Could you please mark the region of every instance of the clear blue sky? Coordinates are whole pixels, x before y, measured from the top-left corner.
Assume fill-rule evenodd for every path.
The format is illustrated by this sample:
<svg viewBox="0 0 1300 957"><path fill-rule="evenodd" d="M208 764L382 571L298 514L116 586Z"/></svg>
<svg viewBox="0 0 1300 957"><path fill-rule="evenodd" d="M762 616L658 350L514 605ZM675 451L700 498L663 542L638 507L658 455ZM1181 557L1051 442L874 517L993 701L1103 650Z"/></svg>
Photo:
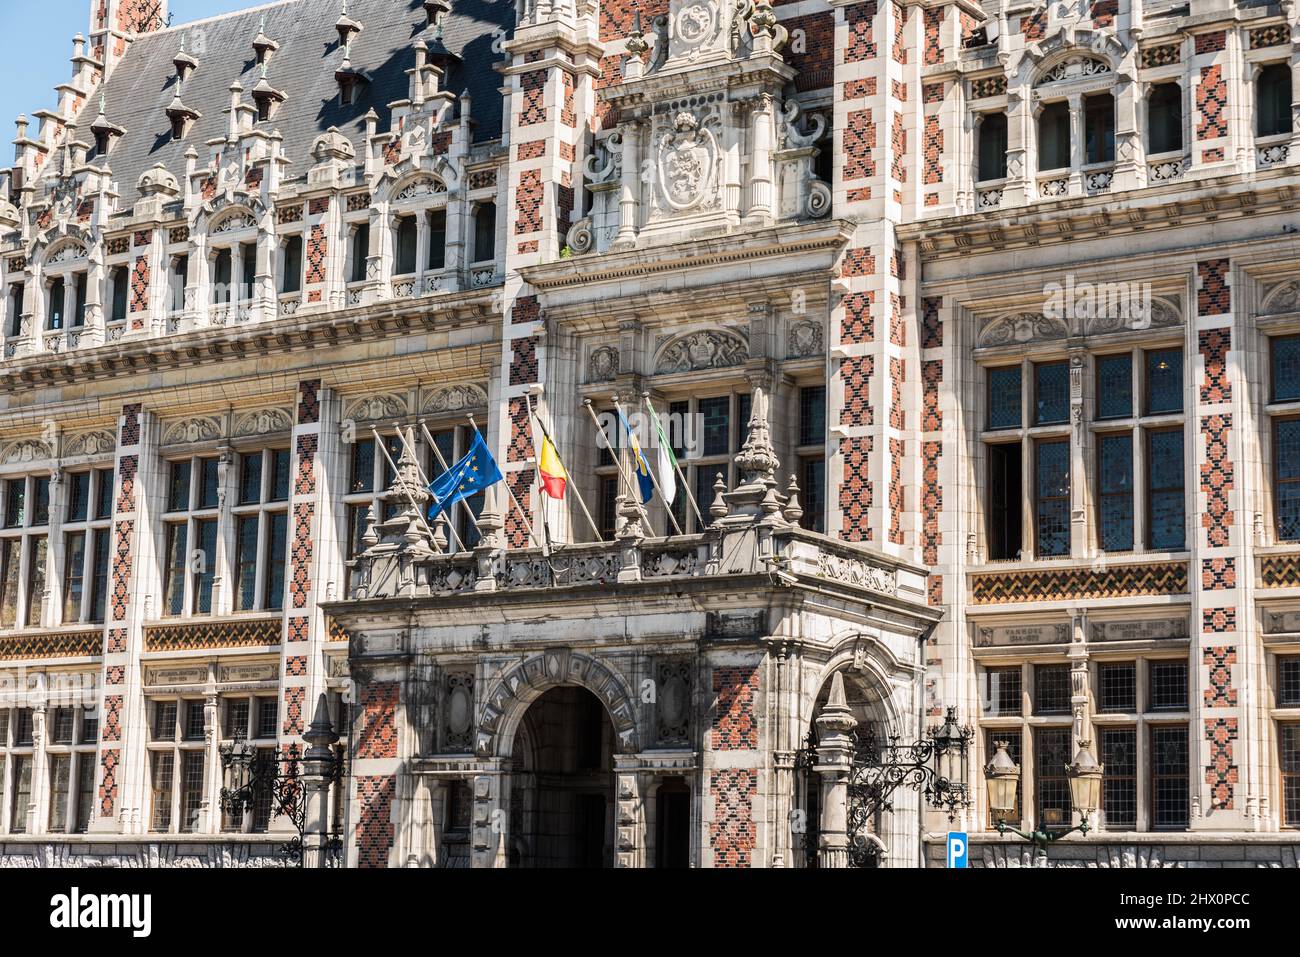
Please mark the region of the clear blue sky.
<svg viewBox="0 0 1300 957"><path fill-rule="evenodd" d="M56 104L55 86L71 79L72 38L77 34L88 35L92 0L0 0L3 28L0 32L0 60L6 81L0 85L0 165L9 166L13 159L11 142L15 134L14 120L20 113L29 116L37 109L52 109ZM174 25L240 9L264 5L268 0L171 0L169 6Z"/></svg>

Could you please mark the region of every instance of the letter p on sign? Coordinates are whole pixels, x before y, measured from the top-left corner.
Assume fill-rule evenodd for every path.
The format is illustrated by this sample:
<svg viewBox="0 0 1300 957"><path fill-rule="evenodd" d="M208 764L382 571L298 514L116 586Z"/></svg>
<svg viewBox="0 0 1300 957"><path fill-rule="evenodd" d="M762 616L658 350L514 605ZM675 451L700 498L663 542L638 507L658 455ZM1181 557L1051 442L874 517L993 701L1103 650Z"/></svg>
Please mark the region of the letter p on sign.
<svg viewBox="0 0 1300 957"><path fill-rule="evenodd" d="M948 832L947 841L947 867L952 868L968 868L968 842L966 832Z"/></svg>

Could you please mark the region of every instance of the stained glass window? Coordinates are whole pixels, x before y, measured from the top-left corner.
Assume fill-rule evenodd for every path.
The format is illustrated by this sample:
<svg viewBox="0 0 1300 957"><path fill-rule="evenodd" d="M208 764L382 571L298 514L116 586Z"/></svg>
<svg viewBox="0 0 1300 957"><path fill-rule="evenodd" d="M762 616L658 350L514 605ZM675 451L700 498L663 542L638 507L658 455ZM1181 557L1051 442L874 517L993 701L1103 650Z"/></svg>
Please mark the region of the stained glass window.
<svg viewBox="0 0 1300 957"><path fill-rule="evenodd" d="M1021 368L1019 365L988 370L988 430L995 430L1019 428L1021 424Z"/></svg>
<svg viewBox="0 0 1300 957"><path fill-rule="evenodd" d="M1099 536L1101 548L1106 551L1127 551L1133 549L1133 461L1131 432L1100 435L1098 439L1098 484Z"/></svg>
<svg viewBox="0 0 1300 957"><path fill-rule="evenodd" d="M729 448L729 430L730 396L722 396L699 400L699 412L702 418L704 436L703 447L703 454L707 456L728 454Z"/></svg>
<svg viewBox="0 0 1300 957"><path fill-rule="evenodd" d="M1276 420L1274 428L1274 474L1275 520L1277 539L1287 541L1300 540L1300 418Z"/></svg>
<svg viewBox="0 0 1300 957"><path fill-rule="evenodd" d="M1300 707L1300 656L1278 657L1277 666L1277 707Z"/></svg>
<svg viewBox="0 0 1300 957"><path fill-rule="evenodd" d="M1183 436L1181 428L1148 432L1148 547L1155 549L1182 549L1185 544L1185 514Z"/></svg>
<svg viewBox="0 0 1300 957"><path fill-rule="evenodd" d="M1098 357L1096 365L1097 387L1097 417L1101 419L1118 418L1126 418L1132 415L1132 357L1130 353Z"/></svg>
<svg viewBox="0 0 1300 957"><path fill-rule="evenodd" d="M1069 372L1067 364L1063 362L1041 364L1035 365L1035 425L1061 424L1069 420Z"/></svg>
<svg viewBox="0 0 1300 957"><path fill-rule="evenodd" d="M1183 725L1151 727L1150 732L1150 747L1152 827L1158 830L1178 830L1186 828L1188 823L1189 755L1187 727Z"/></svg>
<svg viewBox="0 0 1300 957"><path fill-rule="evenodd" d="M1158 712L1172 711L1177 712L1187 710L1188 704L1187 673L1187 665L1185 661L1154 661L1149 663L1149 699L1147 710Z"/></svg>
<svg viewBox="0 0 1300 957"><path fill-rule="evenodd" d="M1178 349L1148 351L1145 353L1146 373L1146 414L1156 414L1177 413L1183 410L1182 381L1182 351Z"/></svg>
<svg viewBox="0 0 1300 957"><path fill-rule="evenodd" d="M1300 400L1300 336L1275 337L1271 342L1271 367L1272 401L1279 402Z"/></svg>
<svg viewBox="0 0 1300 957"><path fill-rule="evenodd" d="M1071 797L1066 768L1072 759L1071 748L1071 728L1039 728L1034 731L1034 760L1037 819L1040 825L1047 828L1069 828L1071 820Z"/></svg>
<svg viewBox="0 0 1300 957"><path fill-rule="evenodd" d="M1098 671L1098 710L1104 713L1132 713L1137 711L1136 690L1136 666L1134 662L1102 663Z"/></svg>
<svg viewBox="0 0 1300 957"><path fill-rule="evenodd" d="M1007 753L1013 762L1023 767L1022 756L1022 731L1017 728L986 728L985 747L986 758L991 761L997 751L997 743L1004 742L1007 746ZM1018 777L1016 783L1015 806L1005 818L1009 823L1020 820L1021 814L1022 779ZM990 820L990 829L996 826L996 820Z"/></svg>
<svg viewBox="0 0 1300 957"><path fill-rule="evenodd" d="M1036 553L1039 557L1068 555L1070 548L1070 459L1068 441L1043 441L1036 444Z"/></svg>
<svg viewBox="0 0 1300 957"><path fill-rule="evenodd" d="M1071 680L1071 665L1037 665L1034 669L1034 715L1070 714L1072 693Z"/></svg>
<svg viewBox="0 0 1300 957"><path fill-rule="evenodd" d="M1017 667L991 668L985 671L985 688L983 708L985 714L991 716L1011 716L1020 715L1022 711L1022 692L1021 669Z"/></svg>
<svg viewBox="0 0 1300 957"><path fill-rule="evenodd" d="M1109 829L1132 829L1137 825L1136 727L1107 728L1100 731L1100 759L1104 768L1102 804L1105 826Z"/></svg>
<svg viewBox="0 0 1300 957"><path fill-rule="evenodd" d="M1283 803L1283 825L1289 828L1300 827L1300 723L1279 724L1279 761L1282 779Z"/></svg>

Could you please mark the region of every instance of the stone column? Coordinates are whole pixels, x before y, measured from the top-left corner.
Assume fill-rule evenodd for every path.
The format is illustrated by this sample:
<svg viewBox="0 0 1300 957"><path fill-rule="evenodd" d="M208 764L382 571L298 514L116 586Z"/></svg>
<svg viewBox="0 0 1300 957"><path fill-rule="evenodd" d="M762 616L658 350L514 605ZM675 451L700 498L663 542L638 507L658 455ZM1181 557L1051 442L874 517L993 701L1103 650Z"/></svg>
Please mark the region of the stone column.
<svg viewBox="0 0 1300 957"><path fill-rule="evenodd" d="M491 868L504 867L506 863L506 835L503 823L508 817L508 809L504 806L500 760L493 759L483 763L472 781L473 795L473 805L471 827L471 867L476 868Z"/></svg>
<svg viewBox="0 0 1300 957"><path fill-rule="evenodd" d="M1002 206L1022 206L1034 197L1034 170L1036 166L1036 152L1028 147L1032 139L1029 129L1035 118L1020 90L1008 86L1007 93L1008 140L1007 157L1007 180L1003 190Z"/></svg>
<svg viewBox="0 0 1300 957"><path fill-rule="evenodd" d="M615 866L619 868L632 868L644 866L645 846L643 808L636 767L640 762L633 756L615 755Z"/></svg>
<svg viewBox="0 0 1300 957"><path fill-rule="evenodd" d="M773 216L771 155L772 147L772 97L768 94L762 94L755 103L752 114L754 139L751 172L751 203L749 216L761 219Z"/></svg>
<svg viewBox="0 0 1300 957"><path fill-rule="evenodd" d="M1069 182L1067 189L1069 195L1080 195L1083 191L1083 178L1081 168L1086 160L1085 141L1084 107L1082 94L1073 94L1068 98L1069 112L1070 162Z"/></svg>
<svg viewBox="0 0 1300 957"><path fill-rule="evenodd" d="M852 732L858 724L846 702L842 673L836 672L833 677L829 697L815 721L818 734L817 763L815 770L821 777L821 797L818 863L820 868L847 868L849 857L847 822L848 786L851 773L853 750Z"/></svg>
<svg viewBox="0 0 1300 957"><path fill-rule="evenodd" d="M640 122L634 121L626 124L623 129L621 185L619 207L619 230L613 244L613 248L627 248L635 245L638 193Z"/></svg>

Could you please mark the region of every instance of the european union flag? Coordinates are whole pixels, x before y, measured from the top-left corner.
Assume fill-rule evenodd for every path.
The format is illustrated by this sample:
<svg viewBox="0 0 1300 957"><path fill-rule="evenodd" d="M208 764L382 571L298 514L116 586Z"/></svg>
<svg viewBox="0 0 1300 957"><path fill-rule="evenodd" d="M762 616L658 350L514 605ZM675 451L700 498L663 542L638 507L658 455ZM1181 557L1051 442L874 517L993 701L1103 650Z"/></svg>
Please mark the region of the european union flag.
<svg viewBox="0 0 1300 957"><path fill-rule="evenodd" d="M450 508L458 501L472 496L501 480L503 476L479 432L475 431L475 437L467 454L436 479L428 488L434 499L428 514L429 519L434 519L443 511Z"/></svg>

